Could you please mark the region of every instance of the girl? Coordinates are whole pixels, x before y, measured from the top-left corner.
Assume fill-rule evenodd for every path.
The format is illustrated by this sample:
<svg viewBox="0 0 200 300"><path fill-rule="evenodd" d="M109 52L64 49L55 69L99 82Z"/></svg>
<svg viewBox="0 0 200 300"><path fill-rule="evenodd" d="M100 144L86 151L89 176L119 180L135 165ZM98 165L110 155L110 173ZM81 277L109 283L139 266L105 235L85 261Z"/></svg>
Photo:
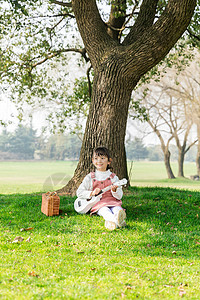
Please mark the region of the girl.
<svg viewBox="0 0 200 300"><path fill-rule="evenodd" d="M97 213L97 215L102 216L105 221L105 227L110 230L114 230L118 227L122 227L126 226L125 220L126 216L125 212L121 206L122 202L121 199L123 195L122 188L113 184L119 180L117 176L109 170L112 159L111 158L108 149L104 147L97 147L93 153L92 162L95 167L95 171L88 174L84 179L77 191L77 198L91 199L93 195L94 196L98 194L102 189L108 186L112 185L112 189L102 194L101 200L93 206L91 210L91 214Z"/></svg>

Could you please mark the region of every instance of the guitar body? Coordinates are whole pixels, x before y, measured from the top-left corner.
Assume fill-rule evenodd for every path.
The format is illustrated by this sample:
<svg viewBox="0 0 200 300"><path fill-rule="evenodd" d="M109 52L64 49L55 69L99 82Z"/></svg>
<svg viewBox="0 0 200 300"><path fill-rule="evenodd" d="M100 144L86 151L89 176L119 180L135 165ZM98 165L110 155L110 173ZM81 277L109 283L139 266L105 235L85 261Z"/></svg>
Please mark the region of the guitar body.
<svg viewBox="0 0 200 300"><path fill-rule="evenodd" d="M99 201L100 201L103 193L111 189L112 185L111 185L101 190L100 195L94 196L90 199L77 198L74 203L74 207L75 211L81 214L85 214L86 213ZM127 184L127 179L123 179L114 183L113 184L117 186L122 186Z"/></svg>
<svg viewBox="0 0 200 300"><path fill-rule="evenodd" d="M85 214L86 213L101 199L102 195L98 195L100 196L94 196L89 200L85 199L77 198L74 203L74 207L75 211L81 214Z"/></svg>

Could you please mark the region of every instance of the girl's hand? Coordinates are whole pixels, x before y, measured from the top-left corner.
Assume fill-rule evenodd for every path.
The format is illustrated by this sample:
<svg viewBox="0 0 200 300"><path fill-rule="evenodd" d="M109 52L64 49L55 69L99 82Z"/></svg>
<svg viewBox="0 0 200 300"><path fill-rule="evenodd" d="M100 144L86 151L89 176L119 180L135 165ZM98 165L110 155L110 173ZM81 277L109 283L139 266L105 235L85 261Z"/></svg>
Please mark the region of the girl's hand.
<svg viewBox="0 0 200 300"><path fill-rule="evenodd" d="M118 186L113 185L111 189L114 193L115 191L116 193Z"/></svg>
<svg viewBox="0 0 200 300"><path fill-rule="evenodd" d="M102 190L100 188L96 188L96 190L95 188L93 192L91 192L90 196L95 196Z"/></svg>

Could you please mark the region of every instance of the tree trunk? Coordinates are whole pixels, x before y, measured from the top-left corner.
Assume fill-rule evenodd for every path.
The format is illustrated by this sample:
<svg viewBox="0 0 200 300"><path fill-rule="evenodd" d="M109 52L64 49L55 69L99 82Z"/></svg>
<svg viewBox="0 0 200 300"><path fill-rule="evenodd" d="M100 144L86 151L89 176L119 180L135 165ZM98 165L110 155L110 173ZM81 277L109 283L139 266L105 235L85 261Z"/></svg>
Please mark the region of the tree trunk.
<svg viewBox="0 0 200 300"><path fill-rule="evenodd" d="M163 152L164 156L164 161L167 173L169 179L171 179L175 178L175 177L172 170L170 162L170 158L171 154L169 150L169 144L172 138L172 137L169 138L166 145L165 146L165 142L161 134L161 133L156 126L156 125L153 124L149 118L148 121L148 122L151 127L158 137L160 141L161 145L161 148Z"/></svg>
<svg viewBox="0 0 200 300"><path fill-rule="evenodd" d="M170 158L171 154L169 150L167 148L164 152L164 161L167 173L169 179L171 179L175 178L174 174L173 173L170 162Z"/></svg>
<svg viewBox="0 0 200 300"><path fill-rule="evenodd" d="M197 174L198 175L200 176L200 124L197 124L197 137L198 139L197 152L196 162Z"/></svg>
<svg viewBox="0 0 200 300"><path fill-rule="evenodd" d="M184 167L183 169L184 161L185 153L185 149L181 149L179 150L178 163L178 177L184 177Z"/></svg>
<svg viewBox="0 0 200 300"><path fill-rule="evenodd" d="M105 62L101 69L95 74L94 78L92 100L86 125L86 127L81 150L79 162L73 177L64 188L58 191L60 193L67 193L74 195L84 176L92 170L92 156L94 148L98 146L106 146L111 152L113 172L117 174L119 178L128 178L124 140L125 140L126 128L129 103L130 103L132 89L128 86L127 82L119 71L120 69L117 61L115 59L111 62Z"/></svg>
<svg viewBox="0 0 200 300"><path fill-rule="evenodd" d="M91 162L93 149L97 146L106 146L111 152L113 160L113 170L120 178L127 177L127 170L125 148L124 144L129 103L132 91L141 77L143 75L163 59L186 29L192 16L196 2L195 0L169 0L164 11L157 21L155 21L158 0L143 0L143 4L138 15L136 24L125 38L122 44L117 41L117 37L113 38L109 33L108 27L101 17L95 0L72 0L72 7L84 45L95 73L94 78L92 97L90 109L88 117L78 165L73 177L65 187L59 191L68 193L74 195L77 188L83 178L91 169Z"/></svg>

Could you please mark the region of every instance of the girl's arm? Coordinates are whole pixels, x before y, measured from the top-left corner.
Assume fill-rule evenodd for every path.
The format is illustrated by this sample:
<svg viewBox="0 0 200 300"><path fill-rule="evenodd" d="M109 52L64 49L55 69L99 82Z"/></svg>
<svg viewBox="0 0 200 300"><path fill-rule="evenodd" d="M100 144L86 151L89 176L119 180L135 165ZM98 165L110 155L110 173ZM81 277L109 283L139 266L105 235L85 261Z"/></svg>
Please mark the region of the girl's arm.
<svg viewBox="0 0 200 300"><path fill-rule="evenodd" d="M123 191L121 186L117 188L116 191L112 191L112 190L111 188L111 192L113 196L114 197L119 200L121 199L123 195ZM116 176L111 180L113 185L115 186L115 182L119 181L119 180L118 176Z"/></svg>
<svg viewBox="0 0 200 300"><path fill-rule="evenodd" d="M76 194L78 198L89 199L91 198L92 188L93 190L92 185L92 180L90 174L88 174L83 180L78 189L77 190Z"/></svg>

